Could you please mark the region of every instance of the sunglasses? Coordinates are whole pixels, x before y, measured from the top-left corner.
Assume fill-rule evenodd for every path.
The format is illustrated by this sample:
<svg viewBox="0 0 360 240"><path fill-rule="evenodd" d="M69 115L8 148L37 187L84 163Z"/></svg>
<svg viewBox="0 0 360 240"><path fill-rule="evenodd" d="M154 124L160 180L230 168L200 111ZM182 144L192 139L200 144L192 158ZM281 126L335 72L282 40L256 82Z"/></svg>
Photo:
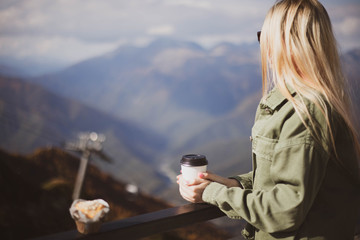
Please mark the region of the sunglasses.
<svg viewBox="0 0 360 240"><path fill-rule="evenodd" d="M261 31L258 31L257 34L258 41L260 44Z"/></svg>

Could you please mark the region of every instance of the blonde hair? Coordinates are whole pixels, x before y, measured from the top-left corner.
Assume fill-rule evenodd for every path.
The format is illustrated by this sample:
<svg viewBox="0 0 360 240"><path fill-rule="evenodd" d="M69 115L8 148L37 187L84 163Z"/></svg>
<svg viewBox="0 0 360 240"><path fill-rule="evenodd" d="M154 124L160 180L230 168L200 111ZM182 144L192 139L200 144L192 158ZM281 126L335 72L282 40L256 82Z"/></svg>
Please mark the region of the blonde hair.
<svg viewBox="0 0 360 240"><path fill-rule="evenodd" d="M321 135L305 104L305 98L314 103L322 112L327 122L334 152L337 157L333 132L329 117L329 111L334 111L340 115L352 135L355 148L359 156L360 146L348 92L348 87L342 71L336 41L333 33L330 19L327 12L321 3L316 0L282 0L276 2L267 15L262 28L260 41L263 82L263 97L267 94L272 85L276 86L281 92L293 105L306 127L310 127L315 138L320 141ZM298 99L291 95L289 88L294 89L299 97ZM303 116L308 116L309 124L305 122Z"/></svg>

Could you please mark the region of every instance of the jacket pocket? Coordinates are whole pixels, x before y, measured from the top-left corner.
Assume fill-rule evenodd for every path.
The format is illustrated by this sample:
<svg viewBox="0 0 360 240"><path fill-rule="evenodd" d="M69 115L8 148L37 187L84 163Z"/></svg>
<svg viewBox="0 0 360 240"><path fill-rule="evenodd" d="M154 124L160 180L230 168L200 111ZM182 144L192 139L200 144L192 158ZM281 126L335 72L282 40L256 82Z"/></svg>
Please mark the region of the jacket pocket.
<svg viewBox="0 0 360 240"><path fill-rule="evenodd" d="M276 144L278 143L278 140L272 139L260 136L255 136L253 140L252 148L253 162L254 169L253 174L253 189L256 190L260 189L265 190L271 189L273 187L274 183L270 177L271 167L274 156Z"/></svg>
<svg viewBox="0 0 360 240"><path fill-rule="evenodd" d="M267 160L271 162L273 158L276 145L278 142L278 140L276 139L272 139L261 136L258 135L258 136L253 137L252 148L252 153L256 155L256 159L259 160Z"/></svg>

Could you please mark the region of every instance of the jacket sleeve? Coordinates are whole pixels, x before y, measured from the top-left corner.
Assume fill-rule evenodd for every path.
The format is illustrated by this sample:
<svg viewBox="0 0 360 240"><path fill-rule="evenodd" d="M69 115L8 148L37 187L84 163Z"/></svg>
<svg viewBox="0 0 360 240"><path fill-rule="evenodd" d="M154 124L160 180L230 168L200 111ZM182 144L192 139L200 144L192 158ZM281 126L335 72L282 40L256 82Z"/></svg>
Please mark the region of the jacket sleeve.
<svg viewBox="0 0 360 240"><path fill-rule="evenodd" d="M238 187L228 188L225 186L214 182L208 185L203 193L203 200L220 208L225 214L231 218L238 219L242 218L255 227L266 232L271 233L282 231L292 231L297 229L303 222L319 190L325 175L329 156L320 145L316 143L308 133L306 128L300 127L301 123L298 119L297 121L289 121L282 126L287 130L280 134L279 141L274 150L269 169L268 170L268 181L272 182L273 186L268 188L257 188L256 185L257 178L262 178L259 169L255 169L254 189L243 189ZM258 157L257 161L270 161L267 159L259 159ZM287 139L281 143L280 139ZM299 132L299 128L305 129Z"/></svg>
<svg viewBox="0 0 360 240"><path fill-rule="evenodd" d="M303 144L299 144L290 148L283 149L277 153L277 158L286 159L291 151L291 160L286 163L283 161L275 161L271 168L271 177L276 184L271 190L262 190L242 189L238 187L228 188L225 186L214 182L208 185L203 194L203 200L218 207L231 218L238 219L242 218L257 228L270 233L281 231L291 231L296 229L300 226L312 204L324 176L326 167L326 157L314 149L313 145Z"/></svg>
<svg viewBox="0 0 360 240"><path fill-rule="evenodd" d="M252 179L253 172L252 171L250 172L245 174L234 176L229 177L230 179L234 179L238 181L243 189L252 189L252 184L253 186Z"/></svg>

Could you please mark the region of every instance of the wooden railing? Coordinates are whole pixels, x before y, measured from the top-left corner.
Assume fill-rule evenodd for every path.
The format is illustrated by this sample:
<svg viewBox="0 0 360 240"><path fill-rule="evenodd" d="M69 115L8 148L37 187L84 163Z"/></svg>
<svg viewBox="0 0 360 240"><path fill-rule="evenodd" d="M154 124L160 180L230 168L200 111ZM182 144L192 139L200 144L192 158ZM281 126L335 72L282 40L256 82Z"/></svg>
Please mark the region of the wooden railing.
<svg viewBox="0 0 360 240"><path fill-rule="evenodd" d="M66 240L73 239L100 240L122 239L131 240L150 236L178 228L185 227L189 225L215 219L226 215L216 207L206 204L188 204L182 206L170 208L158 211L140 215L116 221L104 223L98 233L86 235L83 235L74 230L36 238L33 240ZM360 219L359 217L355 235L355 239L360 239Z"/></svg>
<svg viewBox="0 0 360 240"><path fill-rule="evenodd" d="M84 235L80 234L76 230L64 232L38 238L35 239L40 240L51 240L84 239L108 240L113 239L119 240L120 239L136 239L149 236L170 230L187 226L192 224L210 220L224 216L224 213L222 212L216 207L206 204L189 204L183 206L166 209L155 212L145 214L103 224L99 232L94 234Z"/></svg>

